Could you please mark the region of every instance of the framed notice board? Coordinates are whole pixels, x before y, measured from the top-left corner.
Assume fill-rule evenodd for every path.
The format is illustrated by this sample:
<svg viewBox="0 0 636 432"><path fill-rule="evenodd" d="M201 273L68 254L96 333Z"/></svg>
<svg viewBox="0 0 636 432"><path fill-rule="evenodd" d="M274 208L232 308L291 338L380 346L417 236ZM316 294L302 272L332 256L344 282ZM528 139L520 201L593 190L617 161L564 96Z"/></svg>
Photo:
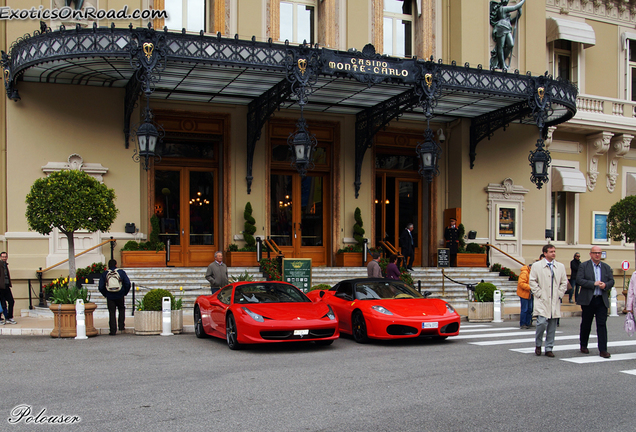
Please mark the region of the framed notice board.
<svg viewBox="0 0 636 432"><path fill-rule="evenodd" d="M290 283L299 289L304 292L308 292L311 287L311 280L312 258L291 258L289 259L283 259L282 268L283 266L283 281Z"/></svg>
<svg viewBox="0 0 636 432"><path fill-rule="evenodd" d="M438 252L437 267L450 267L450 249L448 248L438 248Z"/></svg>

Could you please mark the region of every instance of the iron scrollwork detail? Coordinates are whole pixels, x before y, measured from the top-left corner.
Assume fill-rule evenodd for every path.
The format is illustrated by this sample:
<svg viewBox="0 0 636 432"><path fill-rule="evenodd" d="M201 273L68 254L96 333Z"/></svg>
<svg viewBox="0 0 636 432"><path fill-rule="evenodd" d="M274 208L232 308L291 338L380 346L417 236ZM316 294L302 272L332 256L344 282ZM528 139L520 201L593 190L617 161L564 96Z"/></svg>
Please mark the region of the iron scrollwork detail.
<svg viewBox="0 0 636 432"><path fill-rule="evenodd" d="M312 49L309 45L302 45L296 49L287 49L285 62L286 74L287 79L291 84L292 93L296 96L299 105L301 109L308 103L308 97L312 91L312 86L317 82L318 74L320 67L320 62L317 50Z"/></svg>
<svg viewBox="0 0 636 432"><path fill-rule="evenodd" d="M435 63L431 57L431 61L421 62L418 63L419 67L415 91L419 98L419 103L427 120L430 120L433 116L433 110L437 105L442 92L442 81L440 75L440 67Z"/></svg>
<svg viewBox="0 0 636 432"><path fill-rule="evenodd" d="M167 57L166 46L166 37L164 32L155 31L149 22L147 29L131 30L130 53L130 62L131 66L135 71L135 76L142 86L142 91L148 96L154 91L155 85L160 79L161 72L165 69Z"/></svg>
<svg viewBox="0 0 636 432"><path fill-rule="evenodd" d="M552 101L552 87L553 79L547 74L532 79L529 88L531 92L528 98L528 104L532 111L532 114L536 123L543 137L545 136L546 127L546 123L549 117L553 114Z"/></svg>

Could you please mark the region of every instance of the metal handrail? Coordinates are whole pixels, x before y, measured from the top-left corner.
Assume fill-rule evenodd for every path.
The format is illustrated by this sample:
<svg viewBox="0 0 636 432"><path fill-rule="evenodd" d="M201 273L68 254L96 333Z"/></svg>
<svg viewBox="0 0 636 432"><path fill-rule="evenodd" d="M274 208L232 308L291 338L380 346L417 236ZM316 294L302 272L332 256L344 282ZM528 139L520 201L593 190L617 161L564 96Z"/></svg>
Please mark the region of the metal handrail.
<svg viewBox="0 0 636 432"><path fill-rule="evenodd" d="M497 247L487 243L486 244L485 246L494 248L495 249L509 258L513 260L519 264L523 266L527 265L525 263L518 260L502 250Z"/></svg>
<svg viewBox="0 0 636 432"><path fill-rule="evenodd" d="M116 240L111 237L109 240L106 240L99 244L79 253L75 255L76 258L84 254L104 245L108 243L116 242ZM66 259L46 268L37 270L36 273L42 273L52 269L60 265L69 261L68 257L67 259ZM113 256L113 246L111 243L111 260Z"/></svg>

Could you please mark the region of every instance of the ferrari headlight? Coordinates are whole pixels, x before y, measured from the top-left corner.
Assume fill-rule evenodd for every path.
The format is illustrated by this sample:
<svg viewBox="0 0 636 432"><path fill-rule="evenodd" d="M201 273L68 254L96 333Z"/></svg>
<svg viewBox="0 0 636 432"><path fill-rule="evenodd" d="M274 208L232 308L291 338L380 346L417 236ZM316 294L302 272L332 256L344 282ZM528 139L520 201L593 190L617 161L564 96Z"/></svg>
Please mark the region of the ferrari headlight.
<svg viewBox="0 0 636 432"><path fill-rule="evenodd" d="M371 307L372 309L383 314L389 315L393 315L394 314L382 306L377 305Z"/></svg>
<svg viewBox="0 0 636 432"><path fill-rule="evenodd" d="M331 320L335 320L336 318L334 313L330 305L328 305L329 310L328 311L326 315L322 318L327 317Z"/></svg>
<svg viewBox="0 0 636 432"><path fill-rule="evenodd" d="M448 312L452 313L455 312L454 308L448 303L446 303L446 307L448 311Z"/></svg>
<svg viewBox="0 0 636 432"><path fill-rule="evenodd" d="M264 320L263 316L260 315L253 312L246 307L242 307L243 310L253 319L258 322L264 322Z"/></svg>

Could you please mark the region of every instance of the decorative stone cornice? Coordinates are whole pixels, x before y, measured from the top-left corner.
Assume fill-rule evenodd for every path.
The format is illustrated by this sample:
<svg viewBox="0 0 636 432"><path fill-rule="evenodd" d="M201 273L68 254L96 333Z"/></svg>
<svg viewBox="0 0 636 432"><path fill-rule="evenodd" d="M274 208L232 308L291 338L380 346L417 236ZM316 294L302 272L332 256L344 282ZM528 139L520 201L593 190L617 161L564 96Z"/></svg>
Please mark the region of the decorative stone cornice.
<svg viewBox="0 0 636 432"><path fill-rule="evenodd" d="M626 155L629 151L631 142L634 137L633 135L621 134L613 137L610 142L610 148L608 154L607 183L607 188L610 193L614 192L618 175L618 160Z"/></svg>
<svg viewBox="0 0 636 432"><path fill-rule="evenodd" d="M636 0L546 0L546 10L563 14L587 18L592 18L617 24L636 23Z"/></svg>
<svg viewBox="0 0 636 432"><path fill-rule="evenodd" d="M84 163L82 157L77 154L71 154L68 158L68 162L50 162L43 166L42 167L42 171L47 175L53 172L56 172L64 170L80 170L85 172L99 181L100 183L103 182L103 177L108 171L108 169L97 163Z"/></svg>
<svg viewBox="0 0 636 432"><path fill-rule="evenodd" d="M505 178L501 184L489 183L485 189L488 194L490 200L494 199L517 200L524 200L523 195L529 192L529 190L519 185L514 185L512 178Z"/></svg>
<svg viewBox="0 0 636 432"><path fill-rule="evenodd" d="M606 153L610 147L610 141L613 135L611 132L602 132L587 136L588 156L588 162L587 185L589 191L593 191L596 185L599 172L598 169L598 163L600 156Z"/></svg>
<svg viewBox="0 0 636 432"><path fill-rule="evenodd" d="M547 136L544 142L546 149L550 149L549 148L552 143L553 137L553 133L556 131L557 127L558 126L549 126L548 129Z"/></svg>

